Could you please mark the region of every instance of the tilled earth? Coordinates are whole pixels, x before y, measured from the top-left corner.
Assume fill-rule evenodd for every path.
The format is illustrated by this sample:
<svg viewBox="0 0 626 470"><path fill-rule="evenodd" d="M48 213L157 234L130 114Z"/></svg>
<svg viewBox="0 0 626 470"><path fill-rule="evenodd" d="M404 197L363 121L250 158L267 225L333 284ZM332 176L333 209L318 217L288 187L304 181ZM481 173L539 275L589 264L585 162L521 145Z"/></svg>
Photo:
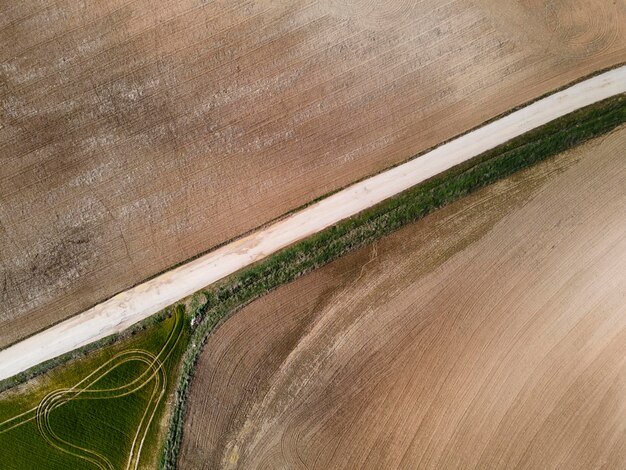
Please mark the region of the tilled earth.
<svg viewBox="0 0 626 470"><path fill-rule="evenodd" d="M405 159L513 107L589 73L626 60L626 14L623 1L589 0L534 0L530 2L409 0L312 1L88 0L27 0L0 4L0 348L82 310L169 267L270 220L321 195Z"/></svg>
<svg viewBox="0 0 626 470"><path fill-rule="evenodd" d="M208 340L193 383L181 457L181 468L299 469L408 468L510 469L514 468L621 469L626 466L626 215L626 132L624 128L502 181L263 297L229 319Z"/></svg>

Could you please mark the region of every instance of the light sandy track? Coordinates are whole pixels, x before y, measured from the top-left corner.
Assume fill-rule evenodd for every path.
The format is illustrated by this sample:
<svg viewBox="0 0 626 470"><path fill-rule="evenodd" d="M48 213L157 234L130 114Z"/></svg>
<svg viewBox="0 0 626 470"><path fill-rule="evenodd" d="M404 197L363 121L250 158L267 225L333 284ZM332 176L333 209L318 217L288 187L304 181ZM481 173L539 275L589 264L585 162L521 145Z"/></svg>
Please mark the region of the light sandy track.
<svg viewBox="0 0 626 470"><path fill-rule="evenodd" d="M351 186L266 228L222 247L197 259L126 291L70 319L41 332L0 352L0 379L7 378L38 364L120 331L202 288L223 278L279 250L357 213L526 132L573 111L611 96L626 92L626 65L591 78L545 98L441 146L420 157Z"/></svg>

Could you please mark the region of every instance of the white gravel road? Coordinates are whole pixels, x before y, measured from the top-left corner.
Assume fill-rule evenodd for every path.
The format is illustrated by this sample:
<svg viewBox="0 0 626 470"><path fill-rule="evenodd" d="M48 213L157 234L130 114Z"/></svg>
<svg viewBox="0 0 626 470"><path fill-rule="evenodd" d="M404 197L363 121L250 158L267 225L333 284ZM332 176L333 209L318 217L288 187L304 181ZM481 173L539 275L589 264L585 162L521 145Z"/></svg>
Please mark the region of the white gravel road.
<svg viewBox="0 0 626 470"><path fill-rule="evenodd" d="M289 245L370 207L462 162L466 161L515 137L575 110L612 96L626 92L626 66L622 66L569 87L447 143L415 159L353 185L276 223L117 295L86 311L0 351L0 380L10 377L31 367L122 330L185 297Z"/></svg>

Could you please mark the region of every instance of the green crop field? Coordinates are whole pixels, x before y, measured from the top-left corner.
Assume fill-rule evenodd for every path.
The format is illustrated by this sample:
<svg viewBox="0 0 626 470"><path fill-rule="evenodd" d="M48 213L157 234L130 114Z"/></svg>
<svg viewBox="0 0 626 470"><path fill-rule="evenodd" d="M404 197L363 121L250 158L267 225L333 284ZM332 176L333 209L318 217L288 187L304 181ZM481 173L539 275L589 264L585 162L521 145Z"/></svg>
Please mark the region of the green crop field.
<svg viewBox="0 0 626 470"><path fill-rule="evenodd" d="M39 380L0 395L0 468L20 470L33 469L135 469L146 464L156 466L162 440L160 431L167 397L172 391L180 358L187 345L190 325L185 321L184 306L177 306L173 315L156 325L112 346L93 353L87 357L54 370Z"/></svg>

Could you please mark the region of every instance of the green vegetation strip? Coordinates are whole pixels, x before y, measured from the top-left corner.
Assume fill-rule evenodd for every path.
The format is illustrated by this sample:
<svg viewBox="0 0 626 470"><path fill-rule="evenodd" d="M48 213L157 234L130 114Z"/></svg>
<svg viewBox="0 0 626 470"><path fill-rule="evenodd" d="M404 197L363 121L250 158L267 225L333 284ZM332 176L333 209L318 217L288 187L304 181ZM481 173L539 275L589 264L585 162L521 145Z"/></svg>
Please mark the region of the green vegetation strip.
<svg viewBox="0 0 626 470"><path fill-rule="evenodd" d="M373 241L407 224L417 220L437 209L498 180L612 130L626 121L626 95L620 95L575 112L530 132L431 179L356 216L327 229L257 264L194 296L191 307L195 326L182 362L167 439L161 461L161 469L175 469L182 438L184 420L191 379L201 350L209 335L221 321L253 300L286 283L349 252Z"/></svg>

